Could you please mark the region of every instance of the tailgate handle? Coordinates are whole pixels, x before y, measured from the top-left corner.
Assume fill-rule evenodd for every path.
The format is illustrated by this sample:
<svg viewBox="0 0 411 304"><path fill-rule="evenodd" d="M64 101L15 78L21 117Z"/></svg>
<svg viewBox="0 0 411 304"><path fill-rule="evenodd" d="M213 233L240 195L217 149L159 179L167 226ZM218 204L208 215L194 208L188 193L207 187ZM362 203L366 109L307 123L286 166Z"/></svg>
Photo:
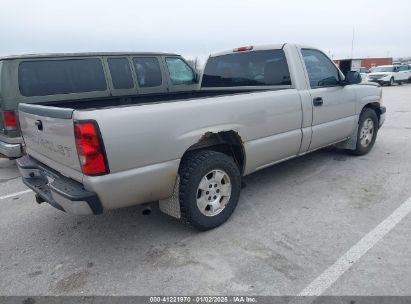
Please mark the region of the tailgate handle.
<svg viewBox="0 0 411 304"><path fill-rule="evenodd" d="M43 129L42 121L40 120L36 120L35 123L36 127L37 125L38 130L42 131Z"/></svg>

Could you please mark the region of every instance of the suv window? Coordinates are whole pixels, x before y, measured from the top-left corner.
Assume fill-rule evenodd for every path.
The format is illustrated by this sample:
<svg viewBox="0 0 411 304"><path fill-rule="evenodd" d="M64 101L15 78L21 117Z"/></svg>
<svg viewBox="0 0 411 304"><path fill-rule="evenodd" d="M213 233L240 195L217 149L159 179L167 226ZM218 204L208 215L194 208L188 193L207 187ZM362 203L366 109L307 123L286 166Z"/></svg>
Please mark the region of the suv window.
<svg viewBox="0 0 411 304"><path fill-rule="evenodd" d="M399 71L406 71L410 68L406 65L402 65L399 67Z"/></svg>
<svg viewBox="0 0 411 304"><path fill-rule="evenodd" d="M167 66L172 84L175 85L186 84L190 84L194 83L194 73L193 71L188 64L184 62L181 58L169 57L166 60Z"/></svg>
<svg viewBox="0 0 411 304"><path fill-rule="evenodd" d="M307 49L303 49L302 52L310 83L311 88L315 88L327 86L336 86L339 82L340 78L338 70L332 61L325 55L321 52L316 50Z"/></svg>
<svg viewBox="0 0 411 304"><path fill-rule="evenodd" d="M250 86L291 85L290 75L285 55L283 50L263 50L261 51L242 52L213 57L208 60L204 73L202 83L202 87L225 87Z"/></svg>
<svg viewBox="0 0 411 304"><path fill-rule="evenodd" d="M108 58L107 60L109 68L114 89L130 89L134 87L130 66L127 58Z"/></svg>
<svg viewBox="0 0 411 304"><path fill-rule="evenodd" d="M89 58L85 59L50 60L28 61L20 63L18 71L18 75L20 91L23 96L41 96L61 94L77 93L97 91L105 91L107 87L106 81L102 65L101 60L97 58Z"/></svg>
<svg viewBox="0 0 411 304"><path fill-rule="evenodd" d="M151 87L160 86L162 83L162 79L161 70L158 59L154 57L134 57L133 60L137 77L138 82L140 87Z"/></svg>

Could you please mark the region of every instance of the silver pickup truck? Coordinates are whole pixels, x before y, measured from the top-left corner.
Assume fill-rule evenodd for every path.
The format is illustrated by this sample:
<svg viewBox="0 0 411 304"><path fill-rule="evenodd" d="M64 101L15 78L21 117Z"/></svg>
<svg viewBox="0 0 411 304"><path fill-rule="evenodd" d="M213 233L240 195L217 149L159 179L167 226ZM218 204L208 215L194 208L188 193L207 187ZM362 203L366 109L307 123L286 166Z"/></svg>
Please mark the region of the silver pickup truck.
<svg viewBox="0 0 411 304"><path fill-rule="evenodd" d="M28 155L17 161L24 183L36 192L38 202L46 201L57 208L73 214L98 214L106 210L159 201L161 210L202 230L211 229L225 222L233 212L239 199L242 177L273 164L331 145L335 145L356 155L368 153L374 145L378 130L385 120L385 109L382 105L382 89L376 84L360 84L361 78L357 72L348 72L345 77L324 53L315 48L291 44L243 47L211 55L206 63L199 91L120 99L64 104L50 102L41 104L19 104L19 119Z"/></svg>

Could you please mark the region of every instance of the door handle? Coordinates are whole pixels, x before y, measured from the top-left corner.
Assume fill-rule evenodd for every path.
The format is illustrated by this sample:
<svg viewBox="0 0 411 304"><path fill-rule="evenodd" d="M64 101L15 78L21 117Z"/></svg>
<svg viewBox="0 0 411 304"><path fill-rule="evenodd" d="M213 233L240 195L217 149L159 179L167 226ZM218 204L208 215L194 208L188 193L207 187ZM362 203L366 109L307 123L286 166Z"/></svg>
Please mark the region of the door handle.
<svg viewBox="0 0 411 304"><path fill-rule="evenodd" d="M42 121L40 120L36 120L35 123L36 127L37 125L38 130L42 131L43 129Z"/></svg>
<svg viewBox="0 0 411 304"><path fill-rule="evenodd" d="M313 105L316 106L321 106L323 105L323 101L322 97L317 97L313 99Z"/></svg>

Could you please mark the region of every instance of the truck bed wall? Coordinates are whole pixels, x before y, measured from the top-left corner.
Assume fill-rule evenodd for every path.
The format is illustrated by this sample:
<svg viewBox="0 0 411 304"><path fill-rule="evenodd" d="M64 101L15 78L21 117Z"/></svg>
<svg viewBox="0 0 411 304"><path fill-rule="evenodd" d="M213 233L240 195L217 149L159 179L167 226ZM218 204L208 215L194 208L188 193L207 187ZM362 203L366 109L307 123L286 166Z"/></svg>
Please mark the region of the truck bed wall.
<svg viewBox="0 0 411 304"><path fill-rule="evenodd" d="M99 98L52 102L40 103L44 106L50 106L62 108L68 108L77 110L100 109L104 108L128 106L153 103L174 102L197 98L206 98L227 95L233 95L243 93L259 91L267 91L267 89L237 89L233 90L207 90L159 94L137 95L117 97Z"/></svg>

